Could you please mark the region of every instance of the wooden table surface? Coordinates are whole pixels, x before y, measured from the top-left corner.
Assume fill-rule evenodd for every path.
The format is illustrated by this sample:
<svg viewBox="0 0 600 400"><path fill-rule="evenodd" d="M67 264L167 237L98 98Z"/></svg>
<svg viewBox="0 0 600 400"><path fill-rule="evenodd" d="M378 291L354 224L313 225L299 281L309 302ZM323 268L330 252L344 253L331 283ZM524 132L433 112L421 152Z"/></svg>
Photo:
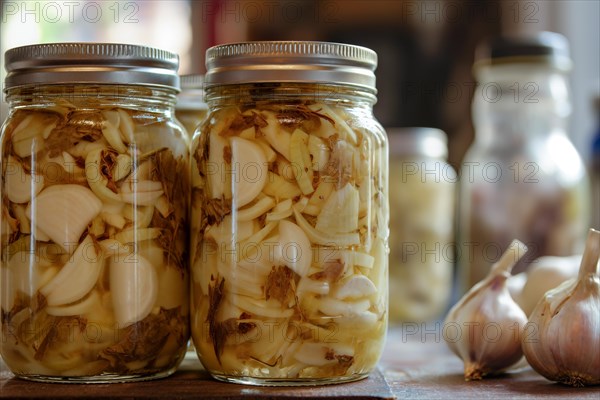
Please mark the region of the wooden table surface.
<svg viewBox="0 0 600 400"><path fill-rule="evenodd" d="M211 379L196 359L186 359L178 371L169 378L148 382L101 385L80 385L48 384L24 381L16 378L7 370L4 364L0 364L0 398L54 398L72 399L76 398L113 399L189 399L196 398L239 399L310 398L321 399L335 397L351 399L450 399L565 399L600 399L600 387L573 388L549 382L528 367L516 372L473 382L465 382L462 373L462 362L451 353L439 335L425 330L420 334L410 334L395 327L390 330L385 352L378 369L366 380L346 384L306 388L268 388L222 383Z"/></svg>

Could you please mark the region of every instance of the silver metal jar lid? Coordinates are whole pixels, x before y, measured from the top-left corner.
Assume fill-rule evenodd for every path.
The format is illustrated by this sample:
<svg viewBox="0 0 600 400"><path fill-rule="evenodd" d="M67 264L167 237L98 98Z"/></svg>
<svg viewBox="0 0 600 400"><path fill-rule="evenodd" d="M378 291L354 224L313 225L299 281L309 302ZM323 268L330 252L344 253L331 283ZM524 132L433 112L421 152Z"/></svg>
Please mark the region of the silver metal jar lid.
<svg viewBox="0 0 600 400"><path fill-rule="evenodd" d="M298 82L347 84L375 90L375 71L377 64L377 54L368 48L352 45L336 43L305 41L258 41L221 45L209 48L206 54L206 64L207 72L205 78L206 86L260 82Z"/></svg>
<svg viewBox="0 0 600 400"><path fill-rule="evenodd" d="M448 155L447 140L447 136L445 132L437 128L425 127L408 127L404 128L386 128L391 156L423 156L431 158L446 159Z"/></svg>
<svg viewBox="0 0 600 400"><path fill-rule="evenodd" d="M18 86L42 84L89 83L98 84L120 84L161 86L179 90L179 78L177 74L179 59L176 54L155 48L126 44L94 43L53 43L19 47L8 50L5 54L5 66L7 73L5 84L6 89Z"/></svg>

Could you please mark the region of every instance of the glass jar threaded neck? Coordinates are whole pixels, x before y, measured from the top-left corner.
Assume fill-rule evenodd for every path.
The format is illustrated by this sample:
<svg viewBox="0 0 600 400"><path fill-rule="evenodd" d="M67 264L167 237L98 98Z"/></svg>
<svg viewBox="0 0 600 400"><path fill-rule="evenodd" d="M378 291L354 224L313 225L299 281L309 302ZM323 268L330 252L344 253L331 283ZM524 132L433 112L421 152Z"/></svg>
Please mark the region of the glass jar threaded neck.
<svg viewBox="0 0 600 400"><path fill-rule="evenodd" d="M48 107L54 105L58 106L63 105L75 106L77 108L116 107L130 108L153 113L172 113L176 102L176 91L170 88L133 85L95 84L77 83L69 84L31 85L14 87L6 90L6 99L12 109Z"/></svg>

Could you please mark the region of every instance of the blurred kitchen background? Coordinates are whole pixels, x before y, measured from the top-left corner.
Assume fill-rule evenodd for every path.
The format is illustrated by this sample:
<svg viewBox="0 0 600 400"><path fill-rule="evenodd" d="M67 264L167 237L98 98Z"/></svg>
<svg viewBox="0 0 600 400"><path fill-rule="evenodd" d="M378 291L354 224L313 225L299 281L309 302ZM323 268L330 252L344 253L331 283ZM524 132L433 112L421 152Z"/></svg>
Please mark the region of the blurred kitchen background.
<svg viewBox="0 0 600 400"><path fill-rule="evenodd" d="M476 45L485 37L504 32L532 32L547 30L563 33L570 42L574 66L571 76L573 111L569 135L585 160L589 159L591 139L598 113L593 104L600 91L600 33L599 29L600 2L592 0L525 1L455 0L412 1L396 0L241 0L45 1L1 1L1 54L10 48L27 44L69 41L127 42L164 48L181 54L181 74L204 72L204 51L212 45L245 40L322 40L357 44L372 48L379 53L378 81L379 101L375 108L376 115L385 127L428 126L443 129L449 135L449 162L457 168L473 137L470 110L475 84L471 69ZM6 73L2 67L2 83ZM3 106L2 117L7 113Z"/></svg>

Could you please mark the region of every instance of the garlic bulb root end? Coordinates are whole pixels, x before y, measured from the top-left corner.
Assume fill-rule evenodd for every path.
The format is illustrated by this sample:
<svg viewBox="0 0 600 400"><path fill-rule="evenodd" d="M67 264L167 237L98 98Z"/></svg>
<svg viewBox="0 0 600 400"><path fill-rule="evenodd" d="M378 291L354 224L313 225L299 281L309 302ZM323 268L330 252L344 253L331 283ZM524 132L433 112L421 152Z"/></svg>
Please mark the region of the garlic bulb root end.
<svg viewBox="0 0 600 400"><path fill-rule="evenodd" d="M480 380L486 375L478 364L474 364L466 363L465 366L464 371L464 375L465 381Z"/></svg>

